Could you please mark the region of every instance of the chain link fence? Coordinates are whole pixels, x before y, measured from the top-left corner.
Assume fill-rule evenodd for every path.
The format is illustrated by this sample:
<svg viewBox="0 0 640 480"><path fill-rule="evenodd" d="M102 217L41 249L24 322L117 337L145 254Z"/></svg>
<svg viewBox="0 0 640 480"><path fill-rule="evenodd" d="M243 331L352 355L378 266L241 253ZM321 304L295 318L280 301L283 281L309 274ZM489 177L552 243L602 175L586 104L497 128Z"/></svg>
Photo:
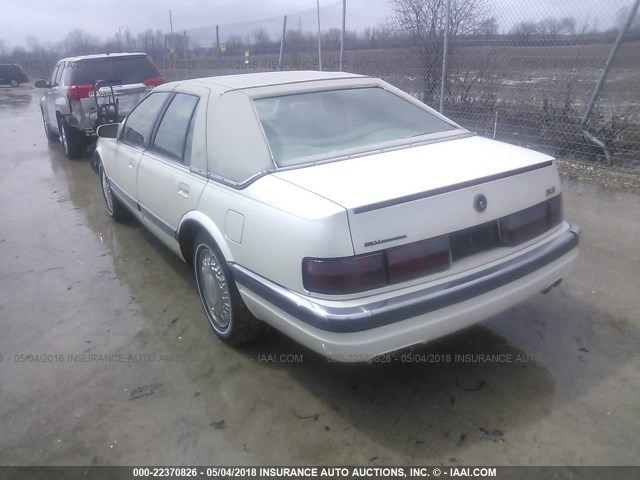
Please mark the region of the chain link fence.
<svg viewBox="0 0 640 480"><path fill-rule="evenodd" d="M170 30L168 16L165 28L136 34L121 29L100 46L81 31L72 31L57 49L46 50L33 39L28 49L15 49L8 60L24 64L31 75L45 77L58 57L108 51L147 51L168 80L276 70L339 70L381 77L444 113L466 128L486 136L533 148L561 158L593 161L640 169L640 15L630 16L640 0L434 0L307 0L304 4L311 8L295 12L275 12L271 18L228 24L216 24L214 17L209 27L186 30L180 29L181 10L175 9ZM620 31L625 31L588 119L583 118ZM214 14L202 9L202 17ZM33 61L22 62L20 54Z"/></svg>
<svg viewBox="0 0 640 480"><path fill-rule="evenodd" d="M442 103L444 113L465 127L486 136L529 147L563 158L595 161L640 169L640 21L637 14L623 37L587 123L581 126L582 119L618 34L634 6L635 1L571 0L556 2L544 0L450 0L448 47L444 56L447 19L447 0L347 0L319 2L319 7L287 15L282 56L280 52L285 14L257 21L221 25L191 30L174 36L173 54L171 42L160 62L169 80L194 77L259 71L311 69L339 70L381 77L436 108ZM343 8L346 28L342 45ZM601 144L594 144L590 137L600 140Z"/></svg>

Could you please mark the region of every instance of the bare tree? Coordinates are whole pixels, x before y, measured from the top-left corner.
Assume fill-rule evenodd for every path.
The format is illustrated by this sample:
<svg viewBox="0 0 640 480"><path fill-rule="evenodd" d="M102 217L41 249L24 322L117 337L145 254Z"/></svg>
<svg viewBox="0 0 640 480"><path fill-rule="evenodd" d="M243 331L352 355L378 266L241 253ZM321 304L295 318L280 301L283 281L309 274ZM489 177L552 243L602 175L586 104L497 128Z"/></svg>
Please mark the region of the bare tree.
<svg viewBox="0 0 640 480"><path fill-rule="evenodd" d="M496 35L498 32L498 22L495 16L490 16L492 17L487 18L479 23L477 29L476 33L487 36Z"/></svg>
<svg viewBox="0 0 640 480"><path fill-rule="evenodd" d="M443 40L446 24L446 2L442 0L394 0L398 29L407 34L412 44L424 73L424 84L423 101L428 102L435 101L441 80L443 45ZM449 18L449 27L451 37L471 34L477 31L481 23L486 21L490 14L489 0L451 0L451 8ZM454 55L453 49L449 54Z"/></svg>
<svg viewBox="0 0 640 480"><path fill-rule="evenodd" d="M552 38L557 38L560 31L560 22L556 18L550 17L546 17L538 22L538 32L544 37Z"/></svg>
<svg viewBox="0 0 640 480"><path fill-rule="evenodd" d="M564 17L560 19L560 28L561 32L572 37L578 36L578 29L576 19L573 17Z"/></svg>
<svg viewBox="0 0 640 480"><path fill-rule="evenodd" d="M512 28L510 32L512 35L516 35L520 37L525 38L534 35L538 32L538 26L535 22L531 21L524 21L517 24Z"/></svg>
<svg viewBox="0 0 640 480"><path fill-rule="evenodd" d="M63 43L66 54L73 55L78 55L96 53L100 50L100 43L97 38L84 31L79 29L75 29L68 34L63 41Z"/></svg>

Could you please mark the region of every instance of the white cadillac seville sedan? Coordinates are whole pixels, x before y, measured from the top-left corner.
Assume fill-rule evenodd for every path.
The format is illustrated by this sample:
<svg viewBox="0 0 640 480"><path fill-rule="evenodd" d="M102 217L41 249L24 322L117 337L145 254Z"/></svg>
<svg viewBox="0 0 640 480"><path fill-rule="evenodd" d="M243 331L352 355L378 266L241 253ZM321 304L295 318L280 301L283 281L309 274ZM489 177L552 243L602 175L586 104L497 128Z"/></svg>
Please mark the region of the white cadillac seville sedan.
<svg viewBox="0 0 640 480"><path fill-rule="evenodd" d="M579 229L563 220L559 178L553 157L475 135L400 90L379 79L345 73L275 72L206 78L170 83L157 87L119 124L101 126L94 159L109 214L116 220L133 215L194 268L200 299L215 335L236 346L260 336L270 326L336 361L360 361L436 338L478 322L559 283L577 258Z"/></svg>

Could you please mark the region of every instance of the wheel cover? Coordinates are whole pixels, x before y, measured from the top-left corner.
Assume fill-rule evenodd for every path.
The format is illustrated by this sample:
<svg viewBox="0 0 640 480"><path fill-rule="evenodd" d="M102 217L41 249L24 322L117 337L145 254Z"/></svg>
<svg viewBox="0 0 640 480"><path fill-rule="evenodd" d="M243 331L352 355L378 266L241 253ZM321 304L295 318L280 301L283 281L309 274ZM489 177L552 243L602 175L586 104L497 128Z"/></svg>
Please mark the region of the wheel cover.
<svg viewBox="0 0 640 480"><path fill-rule="evenodd" d="M113 201L112 194L109 182L103 169L101 169L101 185L104 199L108 210L111 215L113 212Z"/></svg>
<svg viewBox="0 0 640 480"><path fill-rule="evenodd" d="M67 137L64 125L60 123L59 131L60 129L60 137L65 153L68 153Z"/></svg>
<svg viewBox="0 0 640 480"><path fill-rule="evenodd" d="M11 86L15 86L13 87L19 86L19 82L16 80L11 80Z"/></svg>
<svg viewBox="0 0 640 480"><path fill-rule="evenodd" d="M221 333L225 333L228 329L231 322L231 300L229 286L222 266L215 254L207 246L202 246L198 252L196 264L196 272L197 280L200 296L210 323L215 330Z"/></svg>

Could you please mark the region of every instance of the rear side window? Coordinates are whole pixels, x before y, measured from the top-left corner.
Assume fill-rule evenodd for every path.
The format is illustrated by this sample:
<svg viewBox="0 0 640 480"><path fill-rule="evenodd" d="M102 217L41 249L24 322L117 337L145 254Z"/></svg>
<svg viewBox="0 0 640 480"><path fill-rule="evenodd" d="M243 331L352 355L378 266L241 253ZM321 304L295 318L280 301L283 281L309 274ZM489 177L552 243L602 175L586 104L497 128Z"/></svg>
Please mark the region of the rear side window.
<svg viewBox="0 0 640 480"><path fill-rule="evenodd" d="M152 93L143 100L128 116L121 135L121 140L133 146L146 146L149 142L156 119L168 97L171 95L171 92L159 92Z"/></svg>
<svg viewBox="0 0 640 480"><path fill-rule="evenodd" d="M190 162L190 145L187 146L187 142L190 143L189 132L192 128L193 118L199 97L193 95L177 93L168 107L160 123L151 148L154 151L172 160L185 163L187 166Z"/></svg>
<svg viewBox="0 0 640 480"><path fill-rule="evenodd" d="M143 83L145 80L162 76L148 57L143 57L116 57L85 60L81 60L75 63L71 63L65 74L65 85L91 85L100 80L106 80L114 84L118 84L122 85Z"/></svg>

